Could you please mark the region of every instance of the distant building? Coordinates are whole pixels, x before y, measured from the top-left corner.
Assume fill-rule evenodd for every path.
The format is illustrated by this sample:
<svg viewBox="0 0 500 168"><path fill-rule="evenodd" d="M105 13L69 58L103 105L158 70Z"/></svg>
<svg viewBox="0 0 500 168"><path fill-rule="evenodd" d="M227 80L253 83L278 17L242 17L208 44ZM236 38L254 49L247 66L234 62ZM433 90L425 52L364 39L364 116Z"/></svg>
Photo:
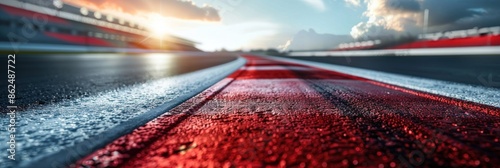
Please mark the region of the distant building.
<svg viewBox="0 0 500 168"><path fill-rule="evenodd" d="M188 51L200 51L194 47L195 42L180 37L170 36L163 38L151 36L151 33L144 27L138 24L122 18L118 18L111 15L106 15L97 11L90 10L84 7L78 7L70 4L66 4L59 0L50 1L30 0L2 0L0 3L0 43L7 44L32 44L55 45L87 46L92 47L146 49Z"/></svg>

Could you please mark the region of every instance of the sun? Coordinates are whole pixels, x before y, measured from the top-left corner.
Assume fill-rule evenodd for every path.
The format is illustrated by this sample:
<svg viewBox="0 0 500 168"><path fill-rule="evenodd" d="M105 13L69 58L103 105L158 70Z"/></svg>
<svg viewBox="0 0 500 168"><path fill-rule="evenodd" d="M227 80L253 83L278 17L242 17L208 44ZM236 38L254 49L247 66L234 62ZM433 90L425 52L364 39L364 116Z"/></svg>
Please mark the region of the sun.
<svg viewBox="0 0 500 168"><path fill-rule="evenodd" d="M150 31L151 31L153 36L158 36L162 37L166 35L169 31L169 29L167 23L167 19L159 14L150 14L148 20L148 26Z"/></svg>

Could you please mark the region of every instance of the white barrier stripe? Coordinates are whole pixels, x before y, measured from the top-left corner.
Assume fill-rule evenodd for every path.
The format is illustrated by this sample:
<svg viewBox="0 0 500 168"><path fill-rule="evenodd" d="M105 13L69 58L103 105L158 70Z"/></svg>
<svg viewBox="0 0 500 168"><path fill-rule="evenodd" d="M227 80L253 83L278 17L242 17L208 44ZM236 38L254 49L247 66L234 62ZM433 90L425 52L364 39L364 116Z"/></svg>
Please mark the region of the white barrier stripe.
<svg viewBox="0 0 500 168"><path fill-rule="evenodd" d="M302 51L288 53L291 56L380 56L384 55L407 56L411 56L415 55L424 56L454 55L481 55L500 54L500 46L484 46L482 47L467 47L445 48L436 48L414 49L398 49L376 50L368 50L346 51L322 51L300 52Z"/></svg>

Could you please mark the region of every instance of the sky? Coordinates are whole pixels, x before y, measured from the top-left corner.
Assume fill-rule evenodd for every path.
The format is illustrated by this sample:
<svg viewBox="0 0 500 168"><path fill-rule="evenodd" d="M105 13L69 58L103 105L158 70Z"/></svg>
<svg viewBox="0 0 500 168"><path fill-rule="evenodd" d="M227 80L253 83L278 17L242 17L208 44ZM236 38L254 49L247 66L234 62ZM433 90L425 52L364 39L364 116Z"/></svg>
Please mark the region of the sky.
<svg viewBox="0 0 500 168"><path fill-rule="evenodd" d="M496 0L142 0L64 0L67 2L99 10L104 12L134 20L150 28L155 35L170 34L180 36L198 42L197 48L207 51L219 50L223 48L228 50L247 49L288 48L301 45L297 37L312 36L308 39L315 37L324 39L325 37L339 39L338 42L367 37L409 33L414 34L422 33L424 23L423 14L426 8L429 12L429 31L436 31L448 30L478 26L491 26L497 24L500 19L500 1ZM315 39L308 42L314 43Z"/></svg>

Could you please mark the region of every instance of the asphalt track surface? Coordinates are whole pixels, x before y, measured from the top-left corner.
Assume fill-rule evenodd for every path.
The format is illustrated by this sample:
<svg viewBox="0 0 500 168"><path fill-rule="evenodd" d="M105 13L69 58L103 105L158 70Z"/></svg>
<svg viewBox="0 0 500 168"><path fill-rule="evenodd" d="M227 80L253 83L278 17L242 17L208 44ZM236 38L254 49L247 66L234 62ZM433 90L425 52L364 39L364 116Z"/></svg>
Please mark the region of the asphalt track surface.
<svg viewBox="0 0 500 168"><path fill-rule="evenodd" d="M229 54L212 54L189 52L183 53L143 54L21 54L16 54L16 104L21 111L30 107L44 106L66 100L95 95L100 92L114 90L137 84L187 73L226 63L236 59L235 55ZM4 108L7 104L7 97L3 96L0 100L0 105ZM7 82L1 82L0 87L1 88L7 88ZM0 95L7 95L7 89L0 90ZM6 63L0 66L1 69L7 69ZM5 55L5 62L7 62L6 53Z"/></svg>
<svg viewBox="0 0 500 168"><path fill-rule="evenodd" d="M247 62L245 66L213 86L159 117L76 162L70 167L240 167L349 167L353 166L368 167L494 167L500 165L500 109L398 87L349 75L302 65L277 61L264 57L245 55Z"/></svg>
<svg viewBox="0 0 500 168"><path fill-rule="evenodd" d="M392 73L426 78L461 83L496 88L500 88L500 55L470 55L468 56L379 56L375 57L371 56L365 57L322 57L300 56L289 57L289 58L341 65L360 68Z"/></svg>
<svg viewBox="0 0 500 168"><path fill-rule="evenodd" d="M21 53L16 55L16 105L21 106L15 116L15 120L12 120L13 115L3 114L7 110L4 105L0 110L0 125L8 126L15 121L16 155L15 162L6 157L0 157L0 167L55 167L61 164L57 161L64 160L68 164L117 138L146 123L216 83L243 65L245 61L235 54L182 52L182 53L128 54L78 54L30 55ZM9 142L9 132L1 131L0 142ZM8 143L0 143L0 151L6 151L10 147ZM0 104L7 102L7 96L0 99L4 100ZM43 103L32 103L41 100L48 100ZM2 96L6 90L0 90Z"/></svg>

